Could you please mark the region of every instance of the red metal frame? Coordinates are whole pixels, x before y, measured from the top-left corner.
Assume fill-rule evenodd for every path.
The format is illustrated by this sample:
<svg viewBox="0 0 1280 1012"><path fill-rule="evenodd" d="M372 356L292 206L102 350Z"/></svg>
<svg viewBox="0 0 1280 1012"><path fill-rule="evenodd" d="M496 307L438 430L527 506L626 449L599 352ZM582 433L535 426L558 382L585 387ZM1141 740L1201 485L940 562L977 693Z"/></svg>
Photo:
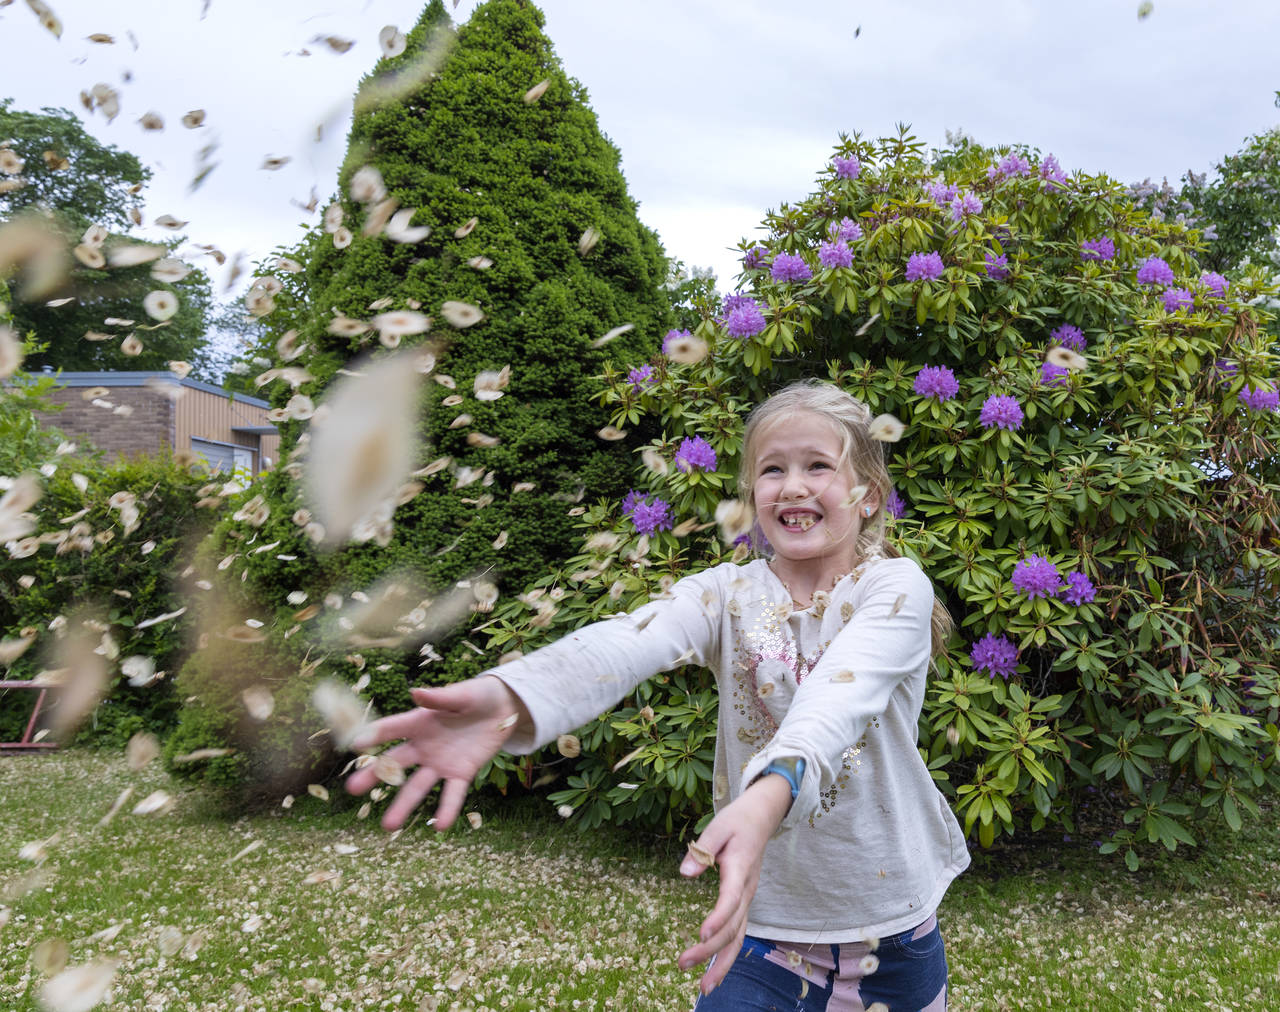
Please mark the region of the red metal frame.
<svg viewBox="0 0 1280 1012"><path fill-rule="evenodd" d="M0 750L36 750L56 748L58 743L54 741L33 741L32 737L39 714L44 703L49 686L31 681L0 681L0 690L11 689L30 689L38 692L37 698L22 738L19 742L0 743Z"/></svg>

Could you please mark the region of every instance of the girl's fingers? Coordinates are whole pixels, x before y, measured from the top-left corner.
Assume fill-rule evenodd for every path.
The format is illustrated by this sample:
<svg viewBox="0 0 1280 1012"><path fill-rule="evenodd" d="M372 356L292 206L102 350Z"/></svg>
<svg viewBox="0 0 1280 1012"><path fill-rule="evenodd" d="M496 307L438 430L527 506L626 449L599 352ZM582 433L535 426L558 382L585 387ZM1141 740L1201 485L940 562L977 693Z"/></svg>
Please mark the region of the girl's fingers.
<svg viewBox="0 0 1280 1012"><path fill-rule="evenodd" d="M700 981L700 989L703 994L708 994L724 980L741 950L743 940L745 933L745 920L742 926L724 947L716 952L712 962Z"/></svg>
<svg viewBox="0 0 1280 1012"><path fill-rule="evenodd" d="M469 786L469 781L458 779L447 779L444 783L436 813L435 830L443 831L449 828L457 818L462 808Z"/></svg>
<svg viewBox="0 0 1280 1012"><path fill-rule="evenodd" d="M726 882L722 878L719 901L712 912L703 922L699 931L700 942L684 951L679 958L680 968L687 969L703 962L722 949L745 930L746 917L748 905L741 889L726 889Z"/></svg>
<svg viewBox="0 0 1280 1012"><path fill-rule="evenodd" d="M473 704L472 686L465 682L451 685L435 687L417 687L410 689L410 696L418 706L430 709L452 712L461 712Z"/></svg>
<svg viewBox="0 0 1280 1012"><path fill-rule="evenodd" d="M400 788L394 800L383 817L382 824L387 830L395 830L402 826L410 813L417 807L439 780L438 775L429 766L424 766L413 773Z"/></svg>
<svg viewBox="0 0 1280 1012"><path fill-rule="evenodd" d="M416 709L377 719L358 734L352 743L352 748L365 749L391 741L407 738L420 729L423 713Z"/></svg>
<svg viewBox="0 0 1280 1012"><path fill-rule="evenodd" d="M734 861L722 862L720 873L721 877L717 903L700 927L699 936L704 942L710 942L713 937L721 935L735 920L735 915L743 905L744 891L744 874Z"/></svg>

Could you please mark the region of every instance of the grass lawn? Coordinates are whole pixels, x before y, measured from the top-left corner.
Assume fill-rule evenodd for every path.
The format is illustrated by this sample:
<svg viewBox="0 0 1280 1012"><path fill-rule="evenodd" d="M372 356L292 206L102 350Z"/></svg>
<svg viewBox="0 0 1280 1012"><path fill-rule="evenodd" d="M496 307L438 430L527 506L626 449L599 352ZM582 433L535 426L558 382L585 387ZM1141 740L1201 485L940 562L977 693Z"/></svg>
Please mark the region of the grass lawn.
<svg viewBox="0 0 1280 1012"><path fill-rule="evenodd" d="M686 883L675 873L679 850L616 831L579 834L530 802L482 802L483 825L437 836L419 821L394 839L344 801L300 797L291 809L228 820L200 794L172 782L155 764L136 774L115 754L75 750L53 755L0 758L0 922L0 1010L33 1010L44 978L33 957L39 943L61 938L72 966L107 957L118 962L110 1009L514 1009L681 1010L691 1008L696 978L675 968L675 958L714 899L714 880ZM1274 807L1263 824L1221 837L1192 858L1157 857L1136 874L1076 843L976 856L974 867L953 886L940 912L951 965L953 1010L1054 1009L1280 1009L1280 839ZM177 805L165 814L133 815L132 805L157 788L171 792ZM133 796L108 825L98 824L124 787ZM20 857L23 845L46 840L43 862Z"/></svg>

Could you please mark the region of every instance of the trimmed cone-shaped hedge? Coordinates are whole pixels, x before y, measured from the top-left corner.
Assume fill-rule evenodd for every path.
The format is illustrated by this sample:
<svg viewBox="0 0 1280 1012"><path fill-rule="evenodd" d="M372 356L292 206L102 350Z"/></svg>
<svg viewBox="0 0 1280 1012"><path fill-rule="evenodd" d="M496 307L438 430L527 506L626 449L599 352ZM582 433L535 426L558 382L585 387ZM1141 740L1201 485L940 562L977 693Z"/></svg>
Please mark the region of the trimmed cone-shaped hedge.
<svg viewBox="0 0 1280 1012"><path fill-rule="evenodd" d="M244 496L262 495L270 516L260 527L228 518L205 551L208 564L238 555L219 575L223 613L265 621L265 642L225 665L194 661L182 675L185 690L196 697L171 752L249 742L233 690L266 678L281 691L295 679L302 657L324 662L305 677L327 671L353 681L363 664L373 702L382 710L406 706L408 685L465 677L485 666L465 628L432 646L444 658L422 672L413 652L365 649L354 662L340 641L312 636L323 616L286 640L296 609L286 595L305 591L312 601L367 588L388 572L411 573L425 586L440 589L482 571L505 592L516 592L570 553L574 540L572 510L598 496L616 498L627 488L632 448L596 437L609 412L591 398L609 361L639 361L654 352L674 317L663 285L668 265L655 235L640 222L619 167L619 152L600 131L582 86L563 72L535 6L515 0L489 0L455 33L439 0L428 5L403 54L382 61L357 95L357 111L328 226L352 233L314 229L290 256L303 270L279 275L282 289L269 298L270 355L285 365L274 344L290 329L304 354L287 362L313 376L295 390L279 380L264 388L281 407L297 392L320 403L336 373L364 353L386 354L372 330L346 337L333 333L336 316L367 321L378 312L419 311L432 317L430 333L404 337L402 347L430 342L438 351L434 372L423 383L419 429L424 445L420 465L447 455L451 466L422 478L423 490L396 510L392 537L321 554L291 517L304 504L296 466L281 468ZM400 209L416 209L407 227L431 229L424 239L403 243L368 225L383 197L365 200L359 189L371 166ZM269 767L306 770L327 748L323 737L302 748L273 743ZM477 400L472 389L476 375L510 366L510 380L499 400ZM470 326L448 324L446 302L477 306L485 318ZM283 421L282 458L290 456L307 424ZM316 725L301 703L283 717ZM487 449L468 442L472 432L499 439ZM597 348L598 339L626 323L634 327ZM253 553L247 545L280 542L275 552ZM464 485L466 470L484 469L484 478Z"/></svg>

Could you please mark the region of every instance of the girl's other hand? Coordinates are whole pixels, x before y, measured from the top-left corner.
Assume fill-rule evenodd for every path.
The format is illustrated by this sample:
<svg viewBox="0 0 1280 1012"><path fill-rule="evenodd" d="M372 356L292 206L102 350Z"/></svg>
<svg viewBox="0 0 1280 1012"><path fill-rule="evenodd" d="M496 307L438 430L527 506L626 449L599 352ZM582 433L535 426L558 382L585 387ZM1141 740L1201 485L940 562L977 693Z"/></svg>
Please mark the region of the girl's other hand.
<svg viewBox="0 0 1280 1012"><path fill-rule="evenodd" d="M782 775L769 774L756 781L739 797L713 818L682 863L679 871L688 878L696 877L706 870L705 855L710 853L721 866L718 902L699 928L699 943L684 951L677 962L681 969L687 969L715 957L700 981L701 993L708 994L723 981L737 957L745 935L748 911L757 887L766 844L786 814L791 803L790 786ZM693 851L695 845L704 858L700 861Z"/></svg>
<svg viewBox="0 0 1280 1012"><path fill-rule="evenodd" d="M444 781L433 825L440 832L450 827L460 813L468 789L477 773L501 748L521 718L528 719L527 711L513 692L497 677L484 676L448 686L411 689L416 708L377 720L352 744L361 750L403 738L402 743L388 750L385 754L405 768L419 767L403 783L381 821L386 830L398 829L438 782ZM349 792L362 795L379 781L372 764L351 774L346 785Z"/></svg>

